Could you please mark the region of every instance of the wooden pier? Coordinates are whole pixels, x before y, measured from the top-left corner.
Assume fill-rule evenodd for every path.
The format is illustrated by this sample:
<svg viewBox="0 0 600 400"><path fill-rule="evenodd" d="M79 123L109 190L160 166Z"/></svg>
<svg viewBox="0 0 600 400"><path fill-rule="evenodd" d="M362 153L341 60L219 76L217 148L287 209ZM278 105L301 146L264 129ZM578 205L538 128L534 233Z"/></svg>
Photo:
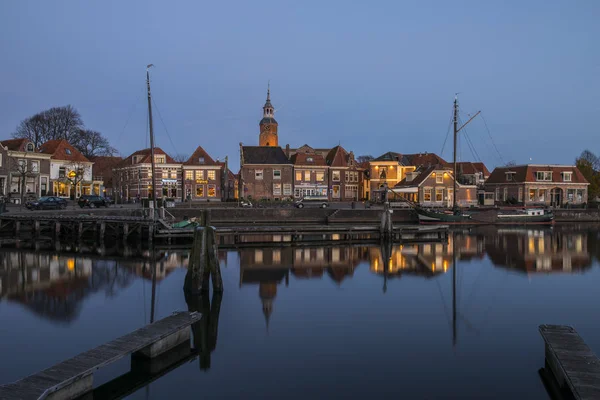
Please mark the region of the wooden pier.
<svg viewBox="0 0 600 400"><path fill-rule="evenodd" d="M148 358L152 359L166 353L171 349L184 347L186 342L190 349L190 326L200 320L202 315L196 312L177 312L172 315L117 339L81 354L47 369L10 384L0 386L0 399L6 400L19 399L71 399L76 398L92 390L93 382L93 372L100 368L113 363L127 356Z"/></svg>
<svg viewBox="0 0 600 400"><path fill-rule="evenodd" d="M559 325L540 325L539 330L541 335L545 342L545 352L546 368L539 372L544 378L545 383L552 396L558 398L563 398L561 392L568 388L575 399L589 400L600 399L600 360L572 327ZM553 375L554 379L550 379Z"/></svg>

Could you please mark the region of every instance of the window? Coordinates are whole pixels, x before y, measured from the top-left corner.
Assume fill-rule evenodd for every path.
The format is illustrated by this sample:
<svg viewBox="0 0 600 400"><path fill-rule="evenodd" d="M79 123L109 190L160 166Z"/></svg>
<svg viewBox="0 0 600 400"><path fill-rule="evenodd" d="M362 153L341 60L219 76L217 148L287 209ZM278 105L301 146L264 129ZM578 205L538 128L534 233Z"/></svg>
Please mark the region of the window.
<svg viewBox="0 0 600 400"><path fill-rule="evenodd" d="M507 172L506 175L506 181L513 181L513 173L509 172Z"/></svg>
<svg viewBox="0 0 600 400"><path fill-rule="evenodd" d="M538 198L540 202L545 202L546 198L546 189L539 189L538 192Z"/></svg>
<svg viewBox="0 0 600 400"><path fill-rule="evenodd" d="M324 180L324 172L322 171L317 171L316 174L316 181L319 182L323 182Z"/></svg>
<svg viewBox="0 0 600 400"><path fill-rule="evenodd" d="M304 180L308 182L309 180L310 182L311 176L311 172L309 171L305 171L304 174Z"/></svg>
<svg viewBox="0 0 600 400"><path fill-rule="evenodd" d="M346 185L345 190L345 198L350 199L357 199L358 197L358 185Z"/></svg>
<svg viewBox="0 0 600 400"><path fill-rule="evenodd" d="M523 189L524 188L520 187L518 189L518 202L522 202L523 200Z"/></svg>
<svg viewBox="0 0 600 400"><path fill-rule="evenodd" d="M301 181L302 179L302 171L296 171L295 177L296 175L296 181Z"/></svg>
<svg viewBox="0 0 600 400"><path fill-rule="evenodd" d="M199 157L198 161L200 164L204 164L205 162L205 158L203 157Z"/></svg>
<svg viewBox="0 0 600 400"><path fill-rule="evenodd" d="M345 171L345 181L348 182L350 181L350 176L349 171Z"/></svg>
<svg viewBox="0 0 600 400"><path fill-rule="evenodd" d="M273 179L281 179L281 170L273 170Z"/></svg>
<svg viewBox="0 0 600 400"><path fill-rule="evenodd" d="M537 172L536 173L536 180L539 181L552 181L552 172L550 171L539 171Z"/></svg>
<svg viewBox="0 0 600 400"><path fill-rule="evenodd" d="M341 181L340 180L340 172L339 170L336 170L332 171L332 181L337 182Z"/></svg>
<svg viewBox="0 0 600 400"><path fill-rule="evenodd" d="M31 161L31 172L34 173L39 173L39 161Z"/></svg>
<svg viewBox="0 0 600 400"><path fill-rule="evenodd" d="M423 189L423 201L426 202L431 202L431 189Z"/></svg>
<svg viewBox="0 0 600 400"><path fill-rule="evenodd" d="M536 189L530 189L529 192L529 201L535 201L536 193Z"/></svg>
<svg viewBox="0 0 600 400"><path fill-rule="evenodd" d="M155 163L162 163L164 164L166 159L164 155L155 155Z"/></svg>
<svg viewBox="0 0 600 400"><path fill-rule="evenodd" d="M500 190L501 189L497 188L495 190L495 201L500 201Z"/></svg>
<svg viewBox="0 0 600 400"><path fill-rule="evenodd" d="M196 185L196 197L204 197L204 185Z"/></svg>
<svg viewBox="0 0 600 400"><path fill-rule="evenodd" d="M186 170L185 173L185 179L188 180L193 180L193 172L195 171L190 170Z"/></svg>
<svg viewBox="0 0 600 400"><path fill-rule="evenodd" d="M34 147L33 143L28 143L27 146L27 152L32 152L34 151ZM67 154L69 154L68 152Z"/></svg>
<svg viewBox="0 0 600 400"><path fill-rule="evenodd" d="M274 183L273 186L273 195L279 196L280 194L281 196L281 191L282 187L281 183Z"/></svg>
<svg viewBox="0 0 600 400"><path fill-rule="evenodd" d="M381 167L380 170L379 175L380 179L386 179L387 175L386 167Z"/></svg>
<svg viewBox="0 0 600 400"><path fill-rule="evenodd" d="M567 182L571 182L572 180L572 172L564 172L562 173L563 177L563 181Z"/></svg>
<svg viewBox="0 0 600 400"><path fill-rule="evenodd" d="M582 203L584 200L585 190L583 189L576 189L576 200L578 203Z"/></svg>
<svg viewBox="0 0 600 400"><path fill-rule="evenodd" d="M170 178L172 179L176 179L177 177L177 171L176 169L172 169L171 171L170 169Z"/></svg>
<svg viewBox="0 0 600 400"><path fill-rule="evenodd" d="M255 180L263 180L263 170L255 170Z"/></svg>
<svg viewBox="0 0 600 400"><path fill-rule="evenodd" d="M307 157L306 160L308 162L312 162L315 160L311 157Z"/></svg>
<svg viewBox="0 0 600 400"><path fill-rule="evenodd" d="M203 180L204 178L204 170L196 170L195 172L195 176L196 180Z"/></svg>
<svg viewBox="0 0 600 400"><path fill-rule="evenodd" d="M1 168L2 164L3 159L2 161L2 155L0 152L0 166Z"/></svg>
<svg viewBox="0 0 600 400"><path fill-rule="evenodd" d="M216 197L216 185L212 184L209 184L208 187L208 197Z"/></svg>
<svg viewBox="0 0 600 400"><path fill-rule="evenodd" d="M148 168L147 173L148 179L152 179L152 169L150 168Z"/></svg>
<svg viewBox="0 0 600 400"><path fill-rule="evenodd" d="M59 167L59 178L65 178L66 176L66 168L64 167Z"/></svg>
<svg viewBox="0 0 600 400"><path fill-rule="evenodd" d="M72 153L70 149L66 148L65 151L65 152L67 155L71 155Z"/></svg>
<svg viewBox="0 0 600 400"><path fill-rule="evenodd" d="M283 187L283 195L287 196L291 196L292 194L292 185L290 184L284 184Z"/></svg>
<svg viewBox="0 0 600 400"><path fill-rule="evenodd" d="M438 173L440 172L436 173L436 183L439 184L443 184L443 173Z"/></svg>
<svg viewBox="0 0 600 400"><path fill-rule="evenodd" d="M444 189L435 188L435 194L436 198L435 201L438 202L444 201L443 200L443 193Z"/></svg>
<svg viewBox="0 0 600 400"><path fill-rule="evenodd" d="M333 185L332 188L332 197L335 198L340 198L340 186L338 185ZM339 171L337 171L338 173L339 175ZM336 172L335 170L334 172Z"/></svg>
<svg viewBox="0 0 600 400"><path fill-rule="evenodd" d="M207 176L208 180L213 180L213 182L216 178L216 171L214 170L210 170L208 171L207 172Z"/></svg>
<svg viewBox="0 0 600 400"><path fill-rule="evenodd" d="M503 188L503 201L506 202L508 198L508 188L504 187L506 188Z"/></svg>

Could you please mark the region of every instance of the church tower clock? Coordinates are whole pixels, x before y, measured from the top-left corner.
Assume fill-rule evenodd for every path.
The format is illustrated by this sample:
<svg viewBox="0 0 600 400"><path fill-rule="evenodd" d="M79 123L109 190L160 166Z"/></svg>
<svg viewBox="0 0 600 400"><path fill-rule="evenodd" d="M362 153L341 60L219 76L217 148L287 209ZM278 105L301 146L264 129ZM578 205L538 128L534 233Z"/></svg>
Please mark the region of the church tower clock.
<svg viewBox="0 0 600 400"><path fill-rule="evenodd" d="M274 147L278 146L278 124L274 117L274 109L271 103L270 98L270 87L268 87L266 103L263 107L263 117L259 125L260 129L259 140L259 146L269 146Z"/></svg>

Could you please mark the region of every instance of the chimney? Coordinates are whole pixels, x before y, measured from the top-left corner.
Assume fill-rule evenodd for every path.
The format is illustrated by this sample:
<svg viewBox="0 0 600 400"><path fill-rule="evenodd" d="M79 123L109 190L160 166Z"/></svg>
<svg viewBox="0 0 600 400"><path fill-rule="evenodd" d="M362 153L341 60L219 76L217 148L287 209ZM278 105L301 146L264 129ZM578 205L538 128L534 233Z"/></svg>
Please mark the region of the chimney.
<svg viewBox="0 0 600 400"><path fill-rule="evenodd" d="M415 179L414 178L415 173L414 172L410 172L406 174L406 182L411 182Z"/></svg>
<svg viewBox="0 0 600 400"><path fill-rule="evenodd" d="M286 144L285 153L287 158L289 159L290 157L290 145L288 144Z"/></svg>

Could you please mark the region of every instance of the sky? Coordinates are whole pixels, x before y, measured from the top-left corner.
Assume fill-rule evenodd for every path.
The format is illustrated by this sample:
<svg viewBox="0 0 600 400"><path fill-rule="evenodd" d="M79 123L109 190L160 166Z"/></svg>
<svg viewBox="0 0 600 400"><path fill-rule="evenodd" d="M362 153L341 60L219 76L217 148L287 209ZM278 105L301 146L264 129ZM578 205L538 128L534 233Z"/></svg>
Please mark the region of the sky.
<svg viewBox="0 0 600 400"><path fill-rule="evenodd" d="M600 76L600 0L459 1L340 1L336 0L220 1L0 1L0 138L9 138L20 121L46 108L70 104L80 112L87 127L102 132L123 156L148 146L145 65L152 63L151 77L156 143L169 154L190 154L200 144L216 159L228 156L232 171L239 167L239 144L256 145L268 81L279 127L279 145L326 147L341 145L358 155L380 155L388 151L403 153L434 152L451 161L452 137L446 141L454 96L458 91L462 119L482 110L460 137L458 159L465 161L484 161L490 169L506 162L572 164L584 148L599 154Z"/></svg>

